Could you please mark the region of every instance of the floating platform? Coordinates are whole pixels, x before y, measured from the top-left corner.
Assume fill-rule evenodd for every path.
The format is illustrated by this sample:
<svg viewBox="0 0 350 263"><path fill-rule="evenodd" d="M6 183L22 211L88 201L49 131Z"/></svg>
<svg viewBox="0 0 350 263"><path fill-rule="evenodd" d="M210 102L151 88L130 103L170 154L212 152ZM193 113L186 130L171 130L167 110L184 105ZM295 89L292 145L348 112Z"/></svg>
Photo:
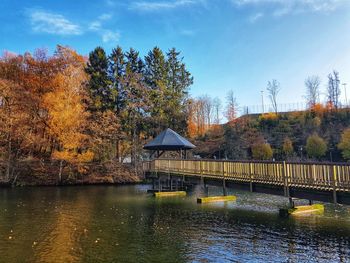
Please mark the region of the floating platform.
<svg viewBox="0 0 350 263"><path fill-rule="evenodd" d="M232 195L228 196L217 196L207 197L197 198L197 203L204 203L219 202L236 201L237 197Z"/></svg>
<svg viewBox="0 0 350 263"><path fill-rule="evenodd" d="M291 215L299 215L315 213L323 213L324 211L324 205L322 204L312 204L314 205L296 206L297 207L287 209L287 208L280 209L279 214L280 212L280 215L285 217Z"/></svg>
<svg viewBox="0 0 350 263"><path fill-rule="evenodd" d="M184 191L174 191L172 192L155 192L154 195L156 197L166 197L181 196L185 196L188 194Z"/></svg>

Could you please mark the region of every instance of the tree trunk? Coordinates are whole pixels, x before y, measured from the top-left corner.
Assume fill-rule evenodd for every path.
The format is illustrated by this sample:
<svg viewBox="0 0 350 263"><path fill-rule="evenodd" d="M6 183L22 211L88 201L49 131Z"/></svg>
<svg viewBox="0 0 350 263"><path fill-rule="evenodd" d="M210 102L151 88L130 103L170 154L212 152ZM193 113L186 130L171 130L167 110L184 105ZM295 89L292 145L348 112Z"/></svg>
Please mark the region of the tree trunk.
<svg viewBox="0 0 350 263"><path fill-rule="evenodd" d="M58 177L59 181L60 184L62 181L62 176L63 164L63 160L60 161L59 173Z"/></svg>
<svg viewBox="0 0 350 263"><path fill-rule="evenodd" d="M6 177L6 181L8 182L10 181L10 177L11 163L11 153L12 149L11 138L9 138L8 145L8 158L7 162Z"/></svg>

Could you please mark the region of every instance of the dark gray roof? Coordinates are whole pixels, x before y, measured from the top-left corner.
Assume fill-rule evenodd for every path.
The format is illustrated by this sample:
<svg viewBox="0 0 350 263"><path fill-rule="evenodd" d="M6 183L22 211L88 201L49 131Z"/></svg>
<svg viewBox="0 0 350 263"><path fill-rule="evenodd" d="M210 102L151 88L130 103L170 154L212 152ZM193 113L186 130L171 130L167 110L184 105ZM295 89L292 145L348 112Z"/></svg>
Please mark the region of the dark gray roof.
<svg viewBox="0 0 350 263"><path fill-rule="evenodd" d="M196 146L191 143L183 137L178 134L174 131L169 128L159 134L155 139L148 143L144 146L144 149L151 150L175 150L188 149L192 149L196 147Z"/></svg>

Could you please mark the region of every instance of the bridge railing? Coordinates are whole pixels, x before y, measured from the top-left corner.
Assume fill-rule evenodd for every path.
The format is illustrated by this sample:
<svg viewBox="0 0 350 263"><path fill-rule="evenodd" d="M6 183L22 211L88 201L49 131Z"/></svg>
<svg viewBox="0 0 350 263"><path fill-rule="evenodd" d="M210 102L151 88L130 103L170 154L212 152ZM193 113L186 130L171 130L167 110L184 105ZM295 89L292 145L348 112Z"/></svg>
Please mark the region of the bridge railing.
<svg viewBox="0 0 350 263"><path fill-rule="evenodd" d="M245 182L251 182L300 187L318 189L324 189L342 191L350 191L350 164L344 163L310 163L288 162L249 161L204 160L157 159L143 164L144 171L175 173L186 175L199 176L210 178L217 178Z"/></svg>

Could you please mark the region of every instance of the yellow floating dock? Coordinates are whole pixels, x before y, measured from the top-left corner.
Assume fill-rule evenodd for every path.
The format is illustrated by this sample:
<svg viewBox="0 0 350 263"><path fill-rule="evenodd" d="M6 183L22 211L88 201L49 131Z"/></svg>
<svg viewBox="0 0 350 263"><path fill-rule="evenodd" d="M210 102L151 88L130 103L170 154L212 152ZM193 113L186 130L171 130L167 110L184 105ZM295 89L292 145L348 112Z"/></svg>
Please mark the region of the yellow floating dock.
<svg viewBox="0 0 350 263"><path fill-rule="evenodd" d="M217 196L207 197L197 198L197 203L202 203L219 202L236 201L237 197L232 195L230 196Z"/></svg>
<svg viewBox="0 0 350 263"><path fill-rule="evenodd" d="M281 216L296 215L300 215L314 213L323 213L324 211L324 205L322 204L312 204L314 205L297 206L293 208L287 209L280 209L280 214Z"/></svg>
<svg viewBox="0 0 350 263"><path fill-rule="evenodd" d="M156 197L166 197L181 196L186 196L187 193L184 191L174 191L172 192L155 192L154 195Z"/></svg>

